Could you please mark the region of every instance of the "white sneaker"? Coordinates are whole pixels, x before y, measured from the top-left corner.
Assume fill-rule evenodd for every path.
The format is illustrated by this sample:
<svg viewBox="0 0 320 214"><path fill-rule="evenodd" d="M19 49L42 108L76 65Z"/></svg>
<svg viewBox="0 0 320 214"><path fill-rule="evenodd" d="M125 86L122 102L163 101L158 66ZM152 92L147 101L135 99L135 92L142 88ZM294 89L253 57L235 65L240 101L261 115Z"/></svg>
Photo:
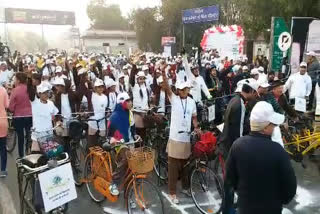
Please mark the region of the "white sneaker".
<svg viewBox="0 0 320 214"><path fill-rule="evenodd" d="M186 190L184 189L180 191L182 192L180 193L182 193L187 196L190 197L192 197L191 192L191 190L190 189Z"/></svg>
<svg viewBox="0 0 320 214"><path fill-rule="evenodd" d="M120 195L119 194L119 191L116 184L111 184L109 187L109 192L110 190L111 195L116 196Z"/></svg>
<svg viewBox="0 0 320 214"><path fill-rule="evenodd" d="M132 200L130 200L130 205L131 209L135 209L137 207L136 203Z"/></svg>

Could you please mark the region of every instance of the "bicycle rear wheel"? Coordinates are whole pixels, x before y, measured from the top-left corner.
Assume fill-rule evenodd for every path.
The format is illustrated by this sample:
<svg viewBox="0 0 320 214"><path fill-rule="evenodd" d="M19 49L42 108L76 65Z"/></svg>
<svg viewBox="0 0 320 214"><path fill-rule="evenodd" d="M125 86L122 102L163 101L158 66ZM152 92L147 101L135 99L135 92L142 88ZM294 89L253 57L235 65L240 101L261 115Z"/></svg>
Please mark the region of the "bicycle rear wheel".
<svg viewBox="0 0 320 214"><path fill-rule="evenodd" d="M84 174L84 178L86 181L86 186L89 194L92 200L98 203L102 202L105 198L101 193L96 190L93 183L94 179L93 158L94 156L92 155L88 157L85 163Z"/></svg>
<svg viewBox="0 0 320 214"><path fill-rule="evenodd" d="M192 198L195 204L201 213L206 214L216 214L220 213L223 205L224 196L223 191L223 185L220 179L211 169L204 165L200 165L200 166L195 168L192 172L190 182L191 192Z"/></svg>
<svg viewBox="0 0 320 214"><path fill-rule="evenodd" d="M214 168L213 170L219 177L222 182L224 179L225 174L225 170L224 168L225 166L225 162L223 157L221 156L223 155L217 155L217 157L215 159L213 164Z"/></svg>
<svg viewBox="0 0 320 214"><path fill-rule="evenodd" d="M138 179L137 178L135 186L134 183L130 188L127 199L127 206L128 212L129 214L146 213L155 213L160 214L164 213L163 202L161 193L159 191L156 186L149 181L145 179Z"/></svg>
<svg viewBox="0 0 320 214"><path fill-rule="evenodd" d="M12 153L14 151L17 141L17 134L15 130L10 128L8 132L6 144L6 148L7 152Z"/></svg>

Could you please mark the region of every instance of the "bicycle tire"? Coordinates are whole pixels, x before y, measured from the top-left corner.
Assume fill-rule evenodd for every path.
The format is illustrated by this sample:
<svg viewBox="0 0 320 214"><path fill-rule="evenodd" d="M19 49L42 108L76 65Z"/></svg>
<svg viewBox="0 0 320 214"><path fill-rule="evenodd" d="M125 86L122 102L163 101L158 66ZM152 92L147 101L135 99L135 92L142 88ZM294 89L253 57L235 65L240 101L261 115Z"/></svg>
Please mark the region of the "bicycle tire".
<svg viewBox="0 0 320 214"><path fill-rule="evenodd" d="M224 179L224 172L222 164L220 163L220 159L218 158L222 157L223 158L222 156L218 155L217 155L214 161L213 166L214 164L214 168L213 170L219 177L222 182Z"/></svg>
<svg viewBox="0 0 320 214"><path fill-rule="evenodd" d="M15 130L13 129L9 129L8 135L7 136L6 149L8 153L12 153L14 150L16 146L17 142L17 134Z"/></svg>
<svg viewBox="0 0 320 214"><path fill-rule="evenodd" d="M75 185L78 187L82 186L83 172L81 169L83 169L84 163L84 154L83 154L81 146L80 147L79 143L75 143L75 145L71 145L70 160L71 158L72 169Z"/></svg>
<svg viewBox="0 0 320 214"><path fill-rule="evenodd" d="M168 165L164 159L157 157L159 155L157 152L157 154L154 161L155 161L154 164L154 170L158 178L163 181L167 181L168 177Z"/></svg>
<svg viewBox="0 0 320 214"><path fill-rule="evenodd" d="M129 214L144 213L151 213L164 214L164 208L162 196L160 192L156 186L151 182L146 179L136 179L136 184L131 185L130 189L128 192L128 196L126 199L127 209ZM135 194L135 187L141 199L141 197L142 196L143 197L145 202L144 203L144 209L141 209L137 201ZM155 199L159 201L150 203L149 199L150 200L155 200ZM137 205L134 208L133 204ZM146 192L143 190L147 190ZM148 201L145 200L148 199ZM143 192L140 191L142 190Z"/></svg>
<svg viewBox="0 0 320 214"><path fill-rule="evenodd" d="M96 190L92 182L88 182L88 180L90 180L88 176L90 176L91 172L91 164L92 158L93 156L91 155L86 159L84 171L84 177L87 182L86 181L86 186L88 193L92 200L96 202L96 203L100 203L105 200L105 197L100 193Z"/></svg>
<svg viewBox="0 0 320 214"><path fill-rule="evenodd" d="M219 177L213 170L208 167L204 165L199 165L201 166L195 167L192 171L190 181L190 185L192 198L196 206L201 213L206 214L217 214L221 212L224 202L224 196L223 185Z"/></svg>

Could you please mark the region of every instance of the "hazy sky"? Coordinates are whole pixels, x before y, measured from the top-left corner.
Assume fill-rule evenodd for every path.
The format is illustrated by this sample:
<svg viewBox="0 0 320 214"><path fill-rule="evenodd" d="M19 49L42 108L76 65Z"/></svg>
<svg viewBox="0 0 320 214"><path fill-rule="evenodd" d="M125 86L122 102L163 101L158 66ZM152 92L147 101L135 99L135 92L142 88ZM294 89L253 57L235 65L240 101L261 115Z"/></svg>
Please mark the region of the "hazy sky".
<svg viewBox="0 0 320 214"><path fill-rule="evenodd" d="M0 0L0 8L12 7L17 8L39 9L54 10L59 10L74 11L76 14L76 22L82 31L86 29L89 25L89 21L86 12L86 7L90 0ZM108 0L107 3L115 3L119 4L123 15L127 15L132 9L140 7L142 8L155 6L160 4L161 0Z"/></svg>

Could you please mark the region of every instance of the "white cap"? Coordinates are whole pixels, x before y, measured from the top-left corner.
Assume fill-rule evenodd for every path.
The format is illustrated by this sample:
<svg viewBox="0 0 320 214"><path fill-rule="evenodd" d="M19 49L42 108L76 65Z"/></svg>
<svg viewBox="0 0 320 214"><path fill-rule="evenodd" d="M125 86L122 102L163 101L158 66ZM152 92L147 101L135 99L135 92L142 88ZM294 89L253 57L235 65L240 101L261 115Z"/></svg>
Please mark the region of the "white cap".
<svg viewBox="0 0 320 214"><path fill-rule="evenodd" d="M250 119L250 121L258 123L271 123L276 125L280 125L284 122L285 118L284 115L280 114L275 112L271 104L268 103L264 101L259 101L254 107L251 112Z"/></svg>
<svg viewBox="0 0 320 214"><path fill-rule="evenodd" d="M117 103L121 103L127 100L131 99L129 95L127 94L129 93L124 92L122 93L120 93L117 97Z"/></svg>
<svg viewBox="0 0 320 214"><path fill-rule="evenodd" d="M61 85L65 86L65 82L63 78L56 78L53 84L54 85Z"/></svg>
<svg viewBox="0 0 320 214"><path fill-rule="evenodd" d="M45 64L50 64L51 62L51 60L50 59L46 59L45 62Z"/></svg>
<svg viewBox="0 0 320 214"><path fill-rule="evenodd" d="M55 72L57 73L61 73L62 71L62 67L61 66L57 66Z"/></svg>
<svg viewBox="0 0 320 214"><path fill-rule="evenodd" d="M120 79L121 78L125 77L125 74L124 73L120 73L118 78Z"/></svg>
<svg viewBox="0 0 320 214"><path fill-rule="evenodd" d="M264 72L264 69L261 65L258 69L258 71L263 72Z"/></svg>
<svg viewBox="0 0 320 214"><path fill-rule="evenodd" d="M87 69L83 68L82 68L78 71L78 75L81 75L87 72Z"/></svg>
<svg viewBox="0 0 320 214"><path fill-rule="evenodd" d="M176 82L175 86L176 88L181 90L185 88L191 88L191 86L189 82L187 81L188 82L183 81L180 81Z"/></svg>
<svg viewBox="0 0 320 214"><path fill-rule="evenodd" d="M95 87L103 86L104 84L102 80L97 78L95 81L94 86Z"/></svg>
<svg viewBox="0 0 320 214"><path fill-rule="evenodd" d="M242 88L244 84L246 84L250 86L252 88L257 91L258 87L259 87L259 85L255 79L251 78L247 79L245 79L240 81L237 83L237 87L235 91L236 92L240 93L241 91L242 93Z"/></svg>
<svg viewBox="0 0 320 214"><path fill-rule="evenodd" d="M253 68L250 73L251 75L255 75L259 74L259 72L257 68Z"/></svg>
<svg viewBox="0 0 320 214"><path fill-rule="evenodd" d="M6 65L8 64L4 61L2 61L1 60L0 65Z"/></svg>
<svg viewBox="0 0 320 214"><path fill-rule="evenodd" d="M122 68L123 70L127 70L128 68L127 64L126 66L125 64Z"/></svg>
<svg viewBox="0 0 320 214"><path fill-rule="evenodd" d="M163 77L161 76L157 78L157 83L158 85L162 83L163 81Z"/></svg>
<svg viewBox="0 0 320 214"><path fill-rule="evenodd" d="M262 83L261 84L260 82L259 87L266 88L270 87L270 84L266 82Z"/></svg>
<svg viewBox="0 0 320 214"><path fill-rule="evenodd" d="M316 56L316 53L313 51L309 51L307 54L307 56Z"/></svg>
<svg viewBox="0 0 320 214"><path fill-rule="evenodd" d="M305 62L301 62L300 65L300 67L307 67L307 63Z"/></svg>
<svg viewBox="0 0 320 214"><path fill-rule="evenodd" d="M48 84L45 84L41 83L41 84L37 86L37 92L39 93L43 93L48 91L51 89L46 85Z"/></svg>
<svg viewBox="0 0 320 214"><path fill-rule="evenodd" d="M149 66L147 65L143 65L142 67L142 71L144 71L149 70Z"/></svg>
<svg viewBox="0 0 320 214"><path fill-rule="evenodd" d="M248 67L247 66L243 66L242 70L248 70Z"/></svg>
<svg viewBox="0 0 320 214"><path fill-rule="evenodd" d="M137 73L137 77L139 78L140 77L146 77L144 72L142 71L141 71Z"/></svg>
<svg viewBox="0 0 320 214"><path fill-rule="evenodd" d="M113 86L116 86L116 82L111 78L107 79L105 82L106 88L109 88Z"/></svg>

